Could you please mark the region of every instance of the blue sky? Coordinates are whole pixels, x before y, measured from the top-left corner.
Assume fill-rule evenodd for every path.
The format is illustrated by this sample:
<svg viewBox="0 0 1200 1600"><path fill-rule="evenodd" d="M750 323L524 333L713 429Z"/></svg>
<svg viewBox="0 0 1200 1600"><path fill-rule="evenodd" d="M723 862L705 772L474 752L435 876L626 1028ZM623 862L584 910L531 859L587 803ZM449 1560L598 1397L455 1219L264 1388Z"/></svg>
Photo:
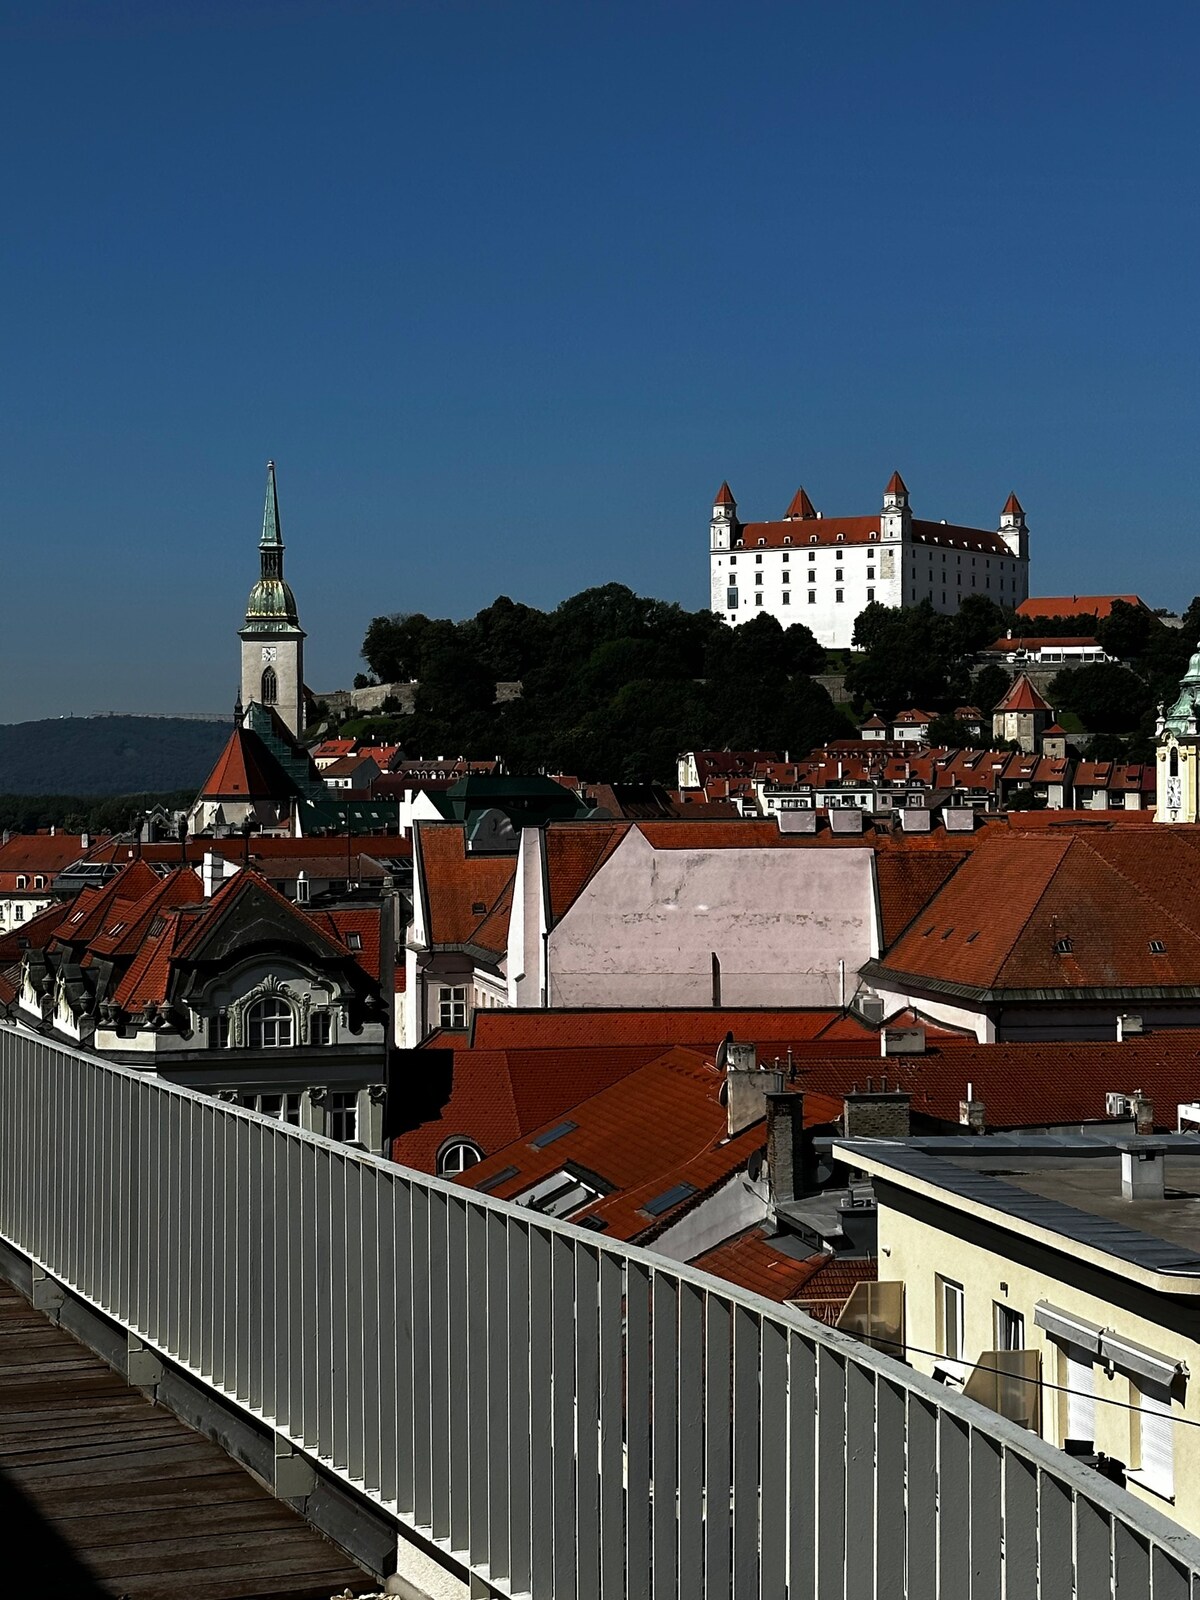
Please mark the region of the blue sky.
<svg viewBox="0 0 1200 1600"><path fill-rule="evenodd" d="M782 3L313 3L309 0L0 0L0 107L6 155L0 254L0 519L5 551L0 720L86 711L224 709L237 687L236 629L254 571L266 458L276 458L289 571L310 636L307 678L318 691L349 681L368 618L395 609L464 617L501 593L547 607L583 586L613 580L696 607L706 603L708 504L726 476L747 519L780 513L800 482L827 514L872 512L894 466L904 473L918 515L991 525L1013 487L1030 515L1035 593L1127 591L1179 608L1200 588L1192 529L1199 411L1197 10L1194 4Z"/></svg>

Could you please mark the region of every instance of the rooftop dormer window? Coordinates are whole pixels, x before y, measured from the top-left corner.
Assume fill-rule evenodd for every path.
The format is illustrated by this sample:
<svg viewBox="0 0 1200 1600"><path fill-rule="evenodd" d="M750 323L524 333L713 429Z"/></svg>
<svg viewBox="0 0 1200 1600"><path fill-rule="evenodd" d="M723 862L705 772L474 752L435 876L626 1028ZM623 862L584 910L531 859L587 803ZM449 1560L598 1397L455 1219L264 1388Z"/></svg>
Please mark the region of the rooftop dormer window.
<svg viewBox="0 0 1200 1600"><path fill-rule="evenodd" d="M1070 937L1057 939L1055 943L1055 953L1061 955L1072 953L1073 947L1073 942Z"/></svg>
<svg viewBox="0 0 1200 1600"><path fill-rule="evenodd" d="M845 537L844 533L838 533L836 536L836 543L844 543Z"/></svg>
<svg viewBox="0 0 1200 1600"><path fill-rule="evenodd" d="M1162 955L1166 953L1166 947L1164 941L1157 939L1151 939L1149 942L1149 953L1156 955Z"/></svg>
<svg viewBox="0 0 1200 1600"><path fill-rule="evenodd" d="M814 545L818 543L818 538L815 534L810 536L810 544Z"/></svg>
<svg viewBox="0 0 1200 1600"><path fill-rule="evenodd" d="M786 545L791 545L792 541L791 537L792 536L788 535L784 537L783 543Z"/></svg>
<svg viewBox="0 0 1200 1600"><path fill-rule="evenodd" d="M16 879L16 887L19 889L25 889L28 885L28 880L27 876L23 874L19 874Z"/></svg>
<svg viewBox="0 0 1200 1600"><path fill-rule="evenodd" d="M759 546L764 546L766 542L762 537L757 541Z"/></svg>

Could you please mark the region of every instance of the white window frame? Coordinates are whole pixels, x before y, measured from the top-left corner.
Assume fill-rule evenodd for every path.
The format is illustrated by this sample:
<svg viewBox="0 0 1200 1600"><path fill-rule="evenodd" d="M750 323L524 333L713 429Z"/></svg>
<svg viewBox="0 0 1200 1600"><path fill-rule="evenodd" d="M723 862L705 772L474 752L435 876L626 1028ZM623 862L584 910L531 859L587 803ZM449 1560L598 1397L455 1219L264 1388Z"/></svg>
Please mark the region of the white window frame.
<svg viewBox="0 0 1200 1600"><path fill-rule="evenodd" d="M452 1031L462 1031L468 1026L470 988L465 985L441 985L438 992L438 1024L441 1029Z"/></svg>
<svg viewBox="0 0 1200 1600"><path fill-rule="evenodd" d="M292 1048L296 1042L296 1021L295 1010L289 1002L279 994L268 994L253 1002L246 1010L244 1021L247 1044L250 1049L271 1049Z"/></svg>
<svg viewBox="0 0 1200 1600"><path fill-rule="evenodd" d="M359 1134L358 1091L330 1091L327 1095L325 1106L325 1132L327 1137L348 1144L358 1143Z"/></svg>
<svg viewBox="0 0 1200 1600"><path fill-rule="evenodd" d="M443 1144L437 1155L437 1176L452 1178L458 1176L483 1159L483 1152L475 1142L466 1138L454 1138Z"/></svg>
<svg viewBox="0 0 1200 1600"><path fill-rule="evenodd" d="M964 1359L965 1341L965 1291L963 1285L939 1274L936 1278L938 1301L938 1337L941 1354L948 1360L962 1363Z"/></svg>

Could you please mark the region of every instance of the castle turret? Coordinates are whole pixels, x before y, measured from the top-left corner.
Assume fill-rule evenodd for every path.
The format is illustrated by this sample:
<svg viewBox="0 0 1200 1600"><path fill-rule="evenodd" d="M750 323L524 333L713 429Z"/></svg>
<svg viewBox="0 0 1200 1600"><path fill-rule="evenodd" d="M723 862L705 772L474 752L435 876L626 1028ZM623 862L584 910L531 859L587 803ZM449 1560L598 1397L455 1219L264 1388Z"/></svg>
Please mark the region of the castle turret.
<svg viewBox="0 0 1200 1600"><path fill-rule="evenodd" d="M299 624L295 596L284 579L284 553L273 460L267 467L267 485L262 531L259 543L260 575L249 594L244 625L239 631L242 647L241 701L256 702L275 711L297 739L304 731L303 642L305 634Z"/></svg>
<svg viewBox="0 0 1200 1600"><path fill-rule="evenodd" d="M1028 531L1024 510L1014 492L1010 493L1001 514L998 532L1012 554L1022 560L1028 559Z"/></svg>
<svg viewBox="0 0 1200 1600"><path fill-rule="evenodd" d="M727 550L731 548L737 525L736 502L727 482L723 482L714 499L710 529L712 550Z"/></svg>
<svg viewBox="0 0 1200 1600"><path fill-rule="evenodd" d="M880 528L880 539L900 541L911 531L911 513L908 490L898 471L893 473L884 491Z"/></svg>
<svg viewBox="0 0 1200 1600"><path fill-rule="evenodd" d="M785 513L785 520L816 520L818 514L804 488L800 487L796 492Z"/></svg>

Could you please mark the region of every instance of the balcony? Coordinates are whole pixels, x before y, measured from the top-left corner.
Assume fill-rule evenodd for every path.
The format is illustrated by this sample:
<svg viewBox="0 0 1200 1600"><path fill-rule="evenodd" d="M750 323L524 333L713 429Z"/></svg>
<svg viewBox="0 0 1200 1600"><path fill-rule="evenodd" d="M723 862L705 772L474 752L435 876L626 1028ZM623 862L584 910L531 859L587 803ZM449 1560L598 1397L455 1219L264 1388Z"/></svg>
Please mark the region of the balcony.
<svg viewBox="0 0 1200 1600"><path fill-rule="evenodd" d="M994 1411L954 1394L852 1337L660 1257L405 1170L278 1122L14 1030L0 1031L0 1236L43 1295L89 1309L121 1338L109 1359L178 1375L272 1441L278 1493L295 1499L314 1478L333 1483L391 1528L398 1551L434 1552L480 1594L558 1600L750 1600L1198 1600L1200 1541Z"/></svg>

